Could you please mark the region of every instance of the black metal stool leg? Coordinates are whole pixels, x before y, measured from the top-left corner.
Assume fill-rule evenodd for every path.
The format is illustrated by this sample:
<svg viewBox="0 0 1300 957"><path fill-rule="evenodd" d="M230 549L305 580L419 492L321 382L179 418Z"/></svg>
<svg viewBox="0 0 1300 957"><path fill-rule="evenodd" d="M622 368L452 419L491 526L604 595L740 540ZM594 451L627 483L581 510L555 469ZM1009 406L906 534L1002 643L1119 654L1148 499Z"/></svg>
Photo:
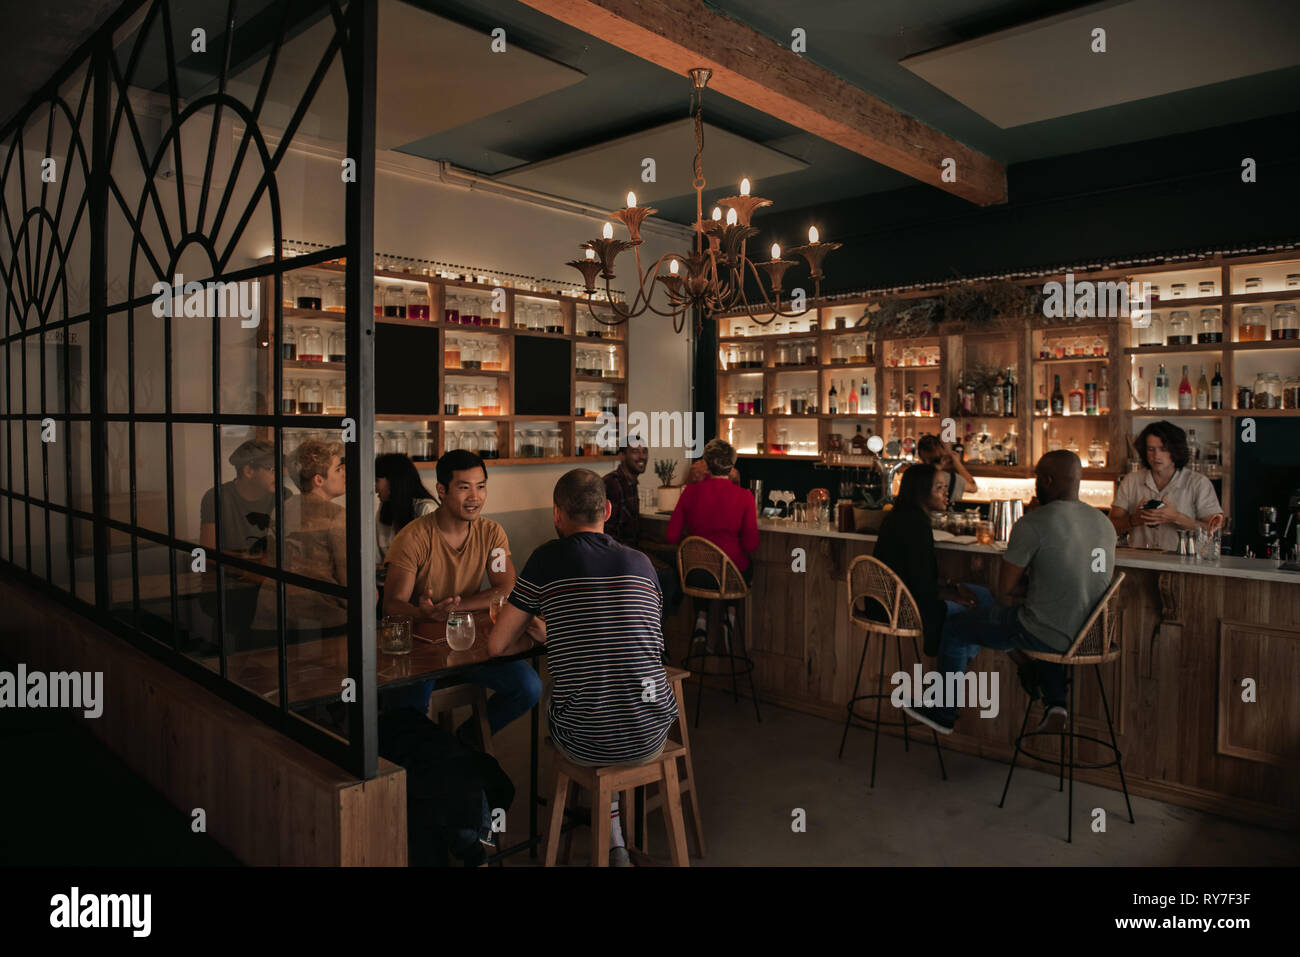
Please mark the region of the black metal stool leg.
<svg viewBox="0 0 1300 957"><path fill-rule="evenodd" d="M941 770L942 780L947 781L946 771L942 756L942 751L937 732L931 729ZM921 656L917 640L914 636L912 641L917 663L922 663Z"/></svg>
<svg viewBox="0 0 1300 957"><path fill-rule="evenodd" d="M1032 698L1026 708L1021 728L1015 740L1015 749L1013 755L1013 760L1010 765L1002 796L998 806L1003 808L1011 780L1021 749L1021 743L1033 704Z"/></svg>
<svg viewBox="0 0 1300 957"><path fill-rule="evenodd" d="M1075 711L1075 691L1074 682L1067 677L1067 682L1069 686L1069 711L1067 721L1067 733L1069 737L1070 765L1070 788L1068 805L1067 834L1067 843L1072 843L1072 833L1074 785L1075 745L1074 721Z"/></svg>
<svg viewBox="0 0 1300 957"><path fill-rule="evenodd" d="M1135 819L1126 785L1122 767L1121 755L1119 751L1103 683L1099 665L1094 664L1094 669L1101 695L1113 752L1114 752L1116 765L1130 818L1130 823L1135 823Z"/></svg>
<svg viewBox="0 0 1300 957"><path fill-rule="evenodd" d="M869 643L870 631L865 638L854 690L847 709L847 715L838 758L842 760L843 753L853 718L855 704L858 699L858 694L862 673L864 669L867 650Z"/></svg>
<svg viewBox="0 0 1300 957"><path fill-rule="evenodd" d="M905 749L905 753L910 753L910 745L909 724L906 711L899 709L903 731ZM899 672L903 670L902 653L902 643L901 638L896 638L896 654Z"/></svg>
<svg viewBox="0 0 1300 957"><path fill-rule="evenodd" d="M873 740L872 773L870 785L873 789L876 773L877 758L880 728L881 708L883 697L883 678L885 663L885 656L887 645L886 636L882 636L881 656L876 700L877 704L875 726Z"/></svg>
<svg viewBox="0 0 1300 957"><path fill-rule="evenodd" d="M753 675L754 665L749 655L747 643L745 641L743 631L738 631L742 653L742 657L746 665L746 676L750 685L750 692L755 711L757 723L761 724L761 718ZM747 616L752 610L752 603L747 603L745 612ZM745 627L752 627L747 617Z"/></svg>

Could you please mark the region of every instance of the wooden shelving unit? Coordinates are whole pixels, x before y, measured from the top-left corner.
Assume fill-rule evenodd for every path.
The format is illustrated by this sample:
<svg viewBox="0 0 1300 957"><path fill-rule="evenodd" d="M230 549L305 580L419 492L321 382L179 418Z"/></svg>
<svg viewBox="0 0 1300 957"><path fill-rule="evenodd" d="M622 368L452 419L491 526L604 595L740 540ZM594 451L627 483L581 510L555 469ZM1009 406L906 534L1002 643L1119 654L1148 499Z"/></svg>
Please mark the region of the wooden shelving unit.
<svg viewBox="0 0 1300 957"><path fill-rule="evenodd" d="M1017 466L966 462L974 475L1030 478L1033 462L1045 452L1054 429L1062 446L1072 438L1085 458L1094 438L1108 446L1105 467L1084 469L1084 479L1115 480L1126 472L1132 438L1148 421L1159 419L1204 423L1214 431L1198 436L1201 443L1220 442L1224 500L1230 496L1232 420L1247 417L1297 417L1300 409L1236 409L1237 385L1251 383L1263 367L1277 371L1282 379L1300 374L1300 339L1236 342L1237 320L1242 306L1300 301L1300 288L1284 288L1285 275L1300 272L1300 256L1222 257L1157 266L1074 273L1074 281L1147 281L1158 285L1165 297L1153 299L1150 309L1167 322L1170 311L1186 308L1195 324L1203 307L1220 309L1224 342L1140 347L1129 319L997 319L973 329L947 322L923 339L884 336L866 340L867 360L832 363L834 344L843 337L869 336L854 324L878 296L811 302L807 315L790 321L798 330L777 335L735 335L751 324L747 316L719 317L718 434L731 437L744 458L814 460L819 456L774 452L778 434L799 435L805 443L815 436L818 452L825 452L832 432L849 442L858 424L887 440L940 432L944 417L953 416L959 437L965 439L967 425L987 424L995 441L1016 425ZM1147 409L1134 407L1131 384L1138 365L1149 365L1151 374L1164 358L1175 404L1183 363L1195 388L1202 360L1211 378L1215 360L1221 364L1224 409L1218 410ZM1017 407L1014 416L954 415L957 376L973 363L1016 367ZM1083 384L1090 370L1099 388L1102 373L1106 376L1109 412L1095 415L1038 416L1033 405L1044 380L1049 398L1054 376L1060 375L1067 396L1077 375ZM776 392L788 373L812 373L801 378L816 382L818 411L808 416L776 412ZM907 384L939 391L937 416L888 414L889 389L899 389L900 406ZM867 411L827 413L828 384L866 379L870 389ZM815 343L816 359L801 366L777 366L777 350L799 341ZM765 401L762 414L741 415L726 411L728 393L760 391ZM1043 340L1086 338L1088 354L1041 358ZM910 366L890 364L903 349L932 348L938 345L938 364ZM756 368L732 368L733 349L763 347L762 364ZM1195 289L1204 279L1214 282L1213 295L1169 296L1173 282ZM1035 288L1066 277L1049 275L1019 281ZM1245 293L1246 277L1261 277L1264 291ZM941 289L923 289L901 294L904 299L937 295ZM1096 339L1101 339L1102 355L1092 354ZM848 328L834 328L841 316Z"/></svg>
<svg viewBox="0 0 1300 957"><path fill-rule="evenodd" d="M614 404L627 403L629 356L623 327L601 327L604 335L577 335L579 309L586 310L585 301L551 293L504 287L504 311L496 314L500 326L468 325L444 321L447 295L473 294L485 306L490 306L495 286L417 274L375 271L374 282L382 287L396 281L409 287L423 287L430 300L429 320L376 315L374 323L438 329L438 355L429 357L440 391L445 392L448 379L496 387L502 414L460 416L425 412L376 414L376 434L395 431L412 434L427 431L433 434L433 457L416 461L417 467L430 469L458 432L493 433L496 443L496 457L487 459L492 466L579 463L612 459L612 455L582 455L584 426L597 427L598 420L577 413L579 392L613 392ZM569 406L564 415L516 415L516 357L524 336L569 342ZM496 343L504 369L445 368L447 338ZM517 440L531 425L552 424L560 431L560 455L520 456ZM323 337L348 320L343 312L282 306L286 326L320 326ZM620 376L576 375L578 350L614 348ZM346 372L346 362L283 361L282 374L286 381L308 379L321 372L323 380ZM534 301L542 304L564 329L559 333L518 327L526 319L518 305ZM341 264L327 263L291 270L294 278L340 279L346 268ZM258 379L269 393L273 380L272 349L259 349ZM259 339L268 345L273 342L273 311L267 309ZM274 302L274 284L266 279L262 289L263 302ZM258 411L270 411L264 399Z"/></svg>

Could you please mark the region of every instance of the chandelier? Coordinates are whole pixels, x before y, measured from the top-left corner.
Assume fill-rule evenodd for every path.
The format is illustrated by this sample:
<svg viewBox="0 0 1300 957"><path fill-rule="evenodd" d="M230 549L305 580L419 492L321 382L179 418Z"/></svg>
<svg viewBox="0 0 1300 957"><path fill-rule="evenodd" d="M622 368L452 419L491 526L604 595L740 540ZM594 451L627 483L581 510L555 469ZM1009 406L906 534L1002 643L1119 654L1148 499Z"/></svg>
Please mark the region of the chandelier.
<svg viewBox="0 0 1300 957"><path fill-rule="evenodd" d="M779 244L771 246L771 260L756 262L747 257L746 243L760 231L750 223L755 210L772 205L770 200L750 195L750 181L743 178L738 195L720 199L709 220L703 217L702 194L706 184L702 167L703 140L702 99L712 71L704 67L690 70L696 147L693 182L697 203L693 251L686 253L666 253L642 272L640 252L642 222L657 209L638 205L633 191L627 194L625 208L610 212L627 229L628 240L616 239L611 221L604 224L602 237L580 244L586 257L566 263L582 273L588 311L595 320L607 325L618 325L649 311L672 319L676 333L682 330L688 310L695 309L697 334L705 318L721 313L742 312L753 322L764 326L779 317L792 318L806 314L806 307L786 309L783 305L784 274L799 260L782 258ZM787 251L806 260L814 287L814 298L820 297L823 258L842 244L820 242L816 226L809 228L808 243ZM615 278L615 261L620 254L631 248L635 254L638 289L630 302L616 302L609 285ZM599 280L603 281L604 295L613 312L612 319L594 311L592 304ZM662 290L670 308L667 312L651 303L656 287ZM751 304L746 291L746 280L751 276L762 300Z"/></svg>

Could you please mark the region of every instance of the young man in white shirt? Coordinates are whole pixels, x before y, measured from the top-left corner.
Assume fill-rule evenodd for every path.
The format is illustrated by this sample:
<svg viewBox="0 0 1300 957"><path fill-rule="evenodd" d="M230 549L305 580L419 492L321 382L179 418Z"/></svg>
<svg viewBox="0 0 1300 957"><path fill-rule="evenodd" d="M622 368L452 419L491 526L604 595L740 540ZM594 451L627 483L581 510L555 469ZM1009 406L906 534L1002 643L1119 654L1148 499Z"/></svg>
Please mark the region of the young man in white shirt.
<svg viewBox="0 0 1300 957"><path fill-rule="evenodd" d="M1203 527L1213 531L1223 524L1223 512L1210 480L1202 474L1185 469L1190 456L1185 432L1173 423L1162 421L1146 425L1135 441L1135 448L1144 467L1128 475L1121 481L1108 516L1118 535L1129 532L1133 547L1157 547L1165 551L1176 551L1178 547L1178 531ZM1147 507L1155 502L1162 503L1157 507Z"/></svg>

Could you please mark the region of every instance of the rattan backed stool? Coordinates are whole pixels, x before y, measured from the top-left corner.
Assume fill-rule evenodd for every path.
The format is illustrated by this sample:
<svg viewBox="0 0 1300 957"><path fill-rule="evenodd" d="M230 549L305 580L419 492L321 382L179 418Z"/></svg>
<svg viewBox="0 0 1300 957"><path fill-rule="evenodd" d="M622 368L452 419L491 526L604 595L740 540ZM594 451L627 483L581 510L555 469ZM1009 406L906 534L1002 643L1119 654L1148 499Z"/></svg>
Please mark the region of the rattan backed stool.
<svg viewBox="0 0 1300 957"><path fill-rule="evenodd" d="M1057 654L1021 649L1026 656L1041 661L1065 666L1069 695L1067 725L1065 731L1025 731L1034 702L1030 699L1015 745L1015 751L999 805L1003 808L1018 758L1022 754L1032 760L1060 765L1059 789L1063 791L1066 766L1066 739L1069 739L1068 763L1070 786L1067 814L1067 842L1072 842L1074 768L1097 769L1113 766L1117 768L1131 824L1135 822L1103 681L1099 666L1115 660L1121 656L1118 597L1126 573L1118 572L1067 650ZM1075 731L1075 684L1071 673L1073 668L1090 665L1094 667L1110 738L1109 742ZM1061 740L1061 758L1056 761L1030 753L1023 746L1024 740L1038 736L1059 736ZM1114 753L1114 760L1093 764L1080 764L1075 761L1075 740L1088 740Z"/></svg>
<svg viewBox="0 0 1300 957"><path fill-rule="evenodd" d="M923 633L922 619L914 599L907 587L892 569L876 558L864 555L854 559L847 573L849 620L867 630L853 694L847 705L847 713L839 753L842 758L850 727L874 728L872 760L871 788L875 783L880 726L903 727L905 751L910 751L909 723L906 713L900 710L901 721L881 720L882 700L893 696L884 692L884 681L886 652L892 638L896 650L899 670L903 671L902 642L910 637L917 664L922 661L917 640ZM880 669L876 694L858 694L872 634L881 635ZM858 601L875 601L887 615L887 621L874 620L857 611ZM858 702L876 700L876 710L874 718L857 710ZM947 778L937 733L931 728L943 780Z"/></svg>
<svg viewBox="0 0 1300 957"><path fill-rule="evenodd" d="M707 651L696 655L690 647L682 663L682 667L699 675L695 728L699 726L705 677L731 677L734 702L739 702L737 679L742 675L748 678L757 721L762 723L752 676L754 664L748 653L750 643L752 610L750 589L734 562L713 542L698 536L688 536L680 544L676 555L683 594L693 597L722 601L743 600L743 628L741 632L741 653L737 655L734 648L728 647L725 654ZM704 589L687 584L687 575L696 569L708 572L720 586L715 590ZM722 659L728 662L729 670L709 671L709 659Z"/></svg>

